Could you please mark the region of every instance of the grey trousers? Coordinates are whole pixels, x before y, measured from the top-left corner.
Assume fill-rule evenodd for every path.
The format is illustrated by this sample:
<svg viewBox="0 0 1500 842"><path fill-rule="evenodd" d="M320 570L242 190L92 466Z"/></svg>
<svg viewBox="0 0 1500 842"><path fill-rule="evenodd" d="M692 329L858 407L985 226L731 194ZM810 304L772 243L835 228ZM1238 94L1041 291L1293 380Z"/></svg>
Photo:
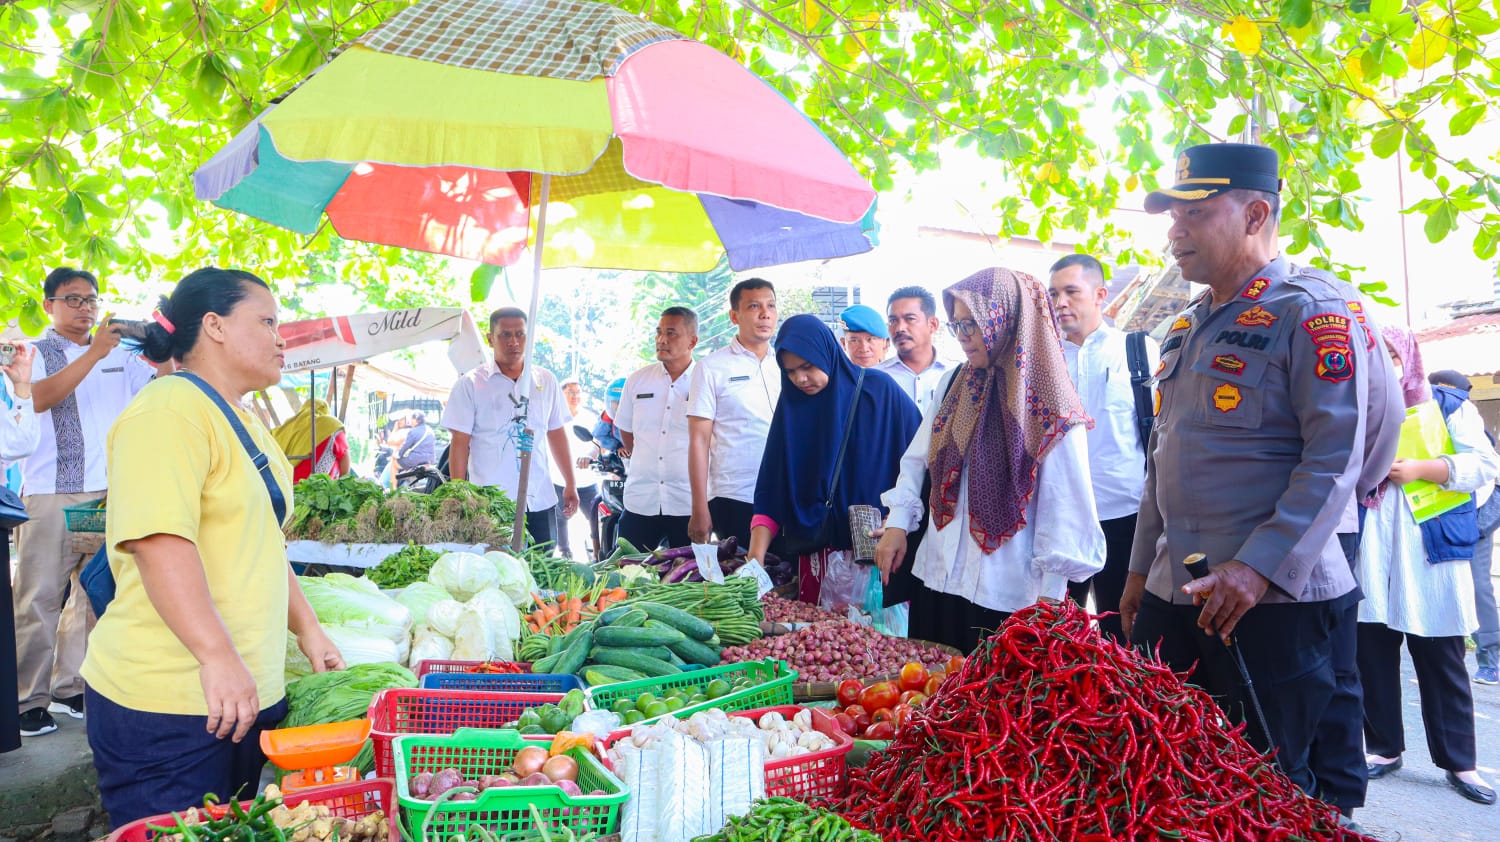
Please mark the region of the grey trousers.
<svg viewBox="0 0 1500 842"><path fill-rule="evenodd" d="M1471 568L1473 574L1475 598L1479 627L1473 636L1477 647L1476 657L1479 666L1500 667L1500 613L1497 608L1492 569L1497 533L1493 532L1482 538L1476 546Z"/></svg>

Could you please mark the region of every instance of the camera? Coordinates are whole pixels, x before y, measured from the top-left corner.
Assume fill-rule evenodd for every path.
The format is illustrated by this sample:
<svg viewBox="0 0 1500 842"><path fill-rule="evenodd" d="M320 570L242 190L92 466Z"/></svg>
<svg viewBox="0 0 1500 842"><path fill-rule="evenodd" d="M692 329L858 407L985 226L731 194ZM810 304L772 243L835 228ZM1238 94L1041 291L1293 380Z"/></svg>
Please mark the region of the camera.
<svg viewBox="0 0 1500 842"><path fill-rule="evenodd" d="M111 327L118 327L120 336L124 339L130 339L138 341L144 341L147 330L147 323L143 321L131 320L116 318L111 318L107 324Z"/></svg>

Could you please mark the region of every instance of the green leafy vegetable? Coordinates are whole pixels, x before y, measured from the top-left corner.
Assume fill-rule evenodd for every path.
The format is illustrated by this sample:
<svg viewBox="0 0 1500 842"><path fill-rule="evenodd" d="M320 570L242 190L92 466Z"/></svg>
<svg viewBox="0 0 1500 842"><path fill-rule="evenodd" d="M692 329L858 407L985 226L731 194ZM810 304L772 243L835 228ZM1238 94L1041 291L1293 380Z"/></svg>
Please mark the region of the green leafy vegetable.
<svg viewBox="0 0 1500 842"><path fill-rule="evenodd" d="M413 544L387 557L379 564L369 569L366 574L368 579L383 588L400 588L419 581L425 580L434 562L441 557L443 553Z"/></svg>
<svg viewBox="0 0 1500 842"><path fill-rule="evenodd" d="M382 690L395 687L416 687L417 680L414 674L395 663L353 665L345 670L316 673L289 683L286 692L289 707L287 716L277 726L283 728L345 721L363 718L375 694ZM364 773L373 769L372 746L367 742L355 762Z"/></svg>

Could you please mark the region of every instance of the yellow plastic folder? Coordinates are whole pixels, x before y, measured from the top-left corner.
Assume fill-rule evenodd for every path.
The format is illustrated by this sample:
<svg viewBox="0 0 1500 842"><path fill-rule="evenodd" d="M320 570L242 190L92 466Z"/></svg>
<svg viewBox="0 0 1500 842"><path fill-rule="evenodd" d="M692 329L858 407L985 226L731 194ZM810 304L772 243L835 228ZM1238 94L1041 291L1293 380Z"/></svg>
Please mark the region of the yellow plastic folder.
<svg viewBox="0 0 1500 842"><path fill-rule="evenodd" d="M1408 409L1400 433L1397 458L1428 460L1455 453L1453 444L1439 405L1434 401L1426 401ZM1444 489L1437 484L1424 480L1415 480L1402 486L1416 523L1421 523L1454 509L1468 501L1471 495Z"/></svg>

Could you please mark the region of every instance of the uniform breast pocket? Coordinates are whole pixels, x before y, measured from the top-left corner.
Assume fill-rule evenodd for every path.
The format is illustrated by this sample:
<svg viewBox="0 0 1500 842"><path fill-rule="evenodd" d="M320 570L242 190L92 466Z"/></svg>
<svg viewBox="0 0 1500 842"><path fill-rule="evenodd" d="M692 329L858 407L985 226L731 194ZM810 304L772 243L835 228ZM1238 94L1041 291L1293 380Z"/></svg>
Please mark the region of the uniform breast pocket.
<svg viewBox="0 0 1500 842"><path fill-rule="evenodd" d="M1262 424L1269 359L1260 355L1220 349L1216 351L1211 350L1192 363L1191 370L1198 376L1191 378L1198 405L1196 415L1201 422L1214 426L1248 429L1258 428Z"/></svg>

